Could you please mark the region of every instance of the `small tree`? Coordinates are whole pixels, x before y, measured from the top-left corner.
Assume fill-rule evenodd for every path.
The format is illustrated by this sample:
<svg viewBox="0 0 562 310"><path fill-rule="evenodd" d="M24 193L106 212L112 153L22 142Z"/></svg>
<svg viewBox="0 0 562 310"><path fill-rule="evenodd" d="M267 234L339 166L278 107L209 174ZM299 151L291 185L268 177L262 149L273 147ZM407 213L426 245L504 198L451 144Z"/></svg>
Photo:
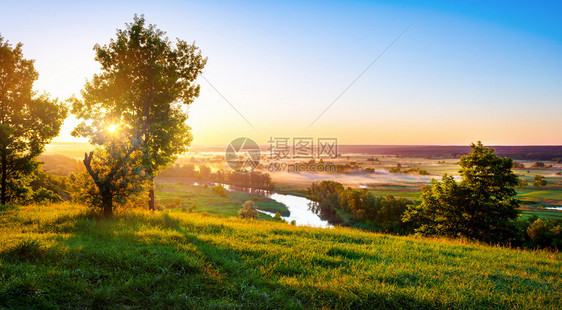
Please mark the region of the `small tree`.
<svg viewBox="0 0 562 310"><path fill-rule="evenodd" d="M102 208L105 217L109 217L113 214L115 202L121 206L136 198L142 197L141 193L143 192L145 179L141 164L141 154L135 145L128 145L116 139L111 143L106 144L104 148L99 148L95 151L85 154L84 163L87 171L80 174L77 180L81 187L77 200Z"/></svg>
<svg viewBox="0 0 562 310"><path fill-rule="evenodd" d="M258 212L255 206L253 201L248 200L244 203L242 207L239 211L238 213L241 218L248 219L257 219L258 217Z"/></svg>
<svg viewBox="0 0 562 310"><path fill-rule="evenodd" d="M545 163L544 162L536 161L537 162L533 163L531 167L534 168L543 168L545 167Z"/></svg>
<svg viewBox="0 0 562 310"><path fill-rule="evenodd" d="M23 197L29 192L28 185L32 179L31 174L38 168L38 163L35 159L44 149L45 144L58 135L61 126L68 113L66 106L51 99L45 94L39 96L32 90L33 84L38 79L38 74L35 70L33 60L23 59L21 42L14 47L0 35L0 205Z"/></svg>
<svg viewBox="0 0 562 310"><path fill-rule="evenodd" d="M227 195L226 189L220 184L218 184L214 186L212 190L217 194L223 197L226 197Z"/></svg>
<svg viewBox="0 0 562 310"><path fill-rule="evenodd" d="M533 186L534 185L536 187L546 186L547 184L547 182L542 175L535 175L534 180Z"/></svg>
<svg viewBox="0 0 562 310"><path fill-rule="evenodd" d="M406 212L403 218L406 221L418 226L416 231L423 234L435 234L456 237L465 237L489 242L508 241L513 234L513 221L517 218L519 205L515 198L516 194L515 188L518 184L518 178L511 169L513 164L512 159L498 157L492 148L486 148L480 142L471 145L472 151L469 155L461 156L459 172L463 179L459 182L455 181L453 177L444 175L441 182L432 179L432 186L423 188L422 203L418 206L411 206Z"/></svg>

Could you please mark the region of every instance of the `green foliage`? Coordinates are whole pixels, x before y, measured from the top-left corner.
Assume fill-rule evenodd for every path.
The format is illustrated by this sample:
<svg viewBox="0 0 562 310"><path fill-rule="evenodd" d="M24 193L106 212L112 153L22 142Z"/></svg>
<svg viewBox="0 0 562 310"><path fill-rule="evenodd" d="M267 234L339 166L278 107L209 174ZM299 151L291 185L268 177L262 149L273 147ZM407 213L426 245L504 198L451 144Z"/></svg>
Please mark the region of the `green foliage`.
<svg viewBox="0 0 562 310"><path fill-rule="evenodd" d="M127 145L125 141L117 139L111 139L111 143L107 143L104 149L98 149L86 156L85 163L88 170L81 173L77 176L75 181L79 187L79 191L76 195L76 201L82 202L95 208L102 208L105 215L109 216L113 213L114 205L122 207L135 202L146 201L147 197L145 193L146 183L146 179L140 163L142 159L140 151L136 150L135 146Z"/></svg>
<svg viewBox="0 0 562 310"><path fill-rule="evenodd" d="M137 146L142 155L141 163L146 175L150 182L160 169L174 162L178 154L186 152L192 140L191 129L186 123L187 117L186 109L199 94L200 86L194 83L206 63L206 59L202 57L198 47L181 40L174 44L166 37L164 32L153 25L147 25L144 16L139 17L135 15L133 23L127 25L126 29L117 31L117 36L106 45L95 44L96 60L100 63L102 71L87 82L82 93L83 101L73 98L73 111L79 119L85 120L72 132L76 136L88 137L94 145L105 145L110 126L116 126L125 141L137 141ZM153 185L150 184L150 208L154 209L154 198Z"/></svg>
<svg viewBox="0 0 562 310"><path fill-rule="evenodd" d="M313 182L310 188L308 198L316 202L312 207L313 211L319 213L322 218L328 219L332 223L347 222L342 216L342 212L351 214L355 222L368 225L361 227L382 230L388 232L401 233L405 233L409 228L402 222L401 218L404 212L413 201L402 198L396 198L391 195L384 197L376 196L364 189L360 190L349 188L344 188L342 184L332 181Z"/></svg>
<svg viewBox="0 0 562 310"><path fill-rule="evenodd" d="M226 197L227 195L226 189L222 185L218 184L214 186L212 190L217 194L223 197Z"/></svg>
<svg viewBox="0 0 562 310"><path fill-rule="evenodd" d="M471 144L472 152L460 158L460 173L462 180L458 183L452 176L444 175L441 182L432 179L432 186L424 187L422 193L422 202L419 206L412 205L404 215L404 220L417 226L416 231L425 235L440 235L452 237L462 237L490 242L511 242L515 233L514 221L517 217L519 204L515 198L516 194L514 187L518 185L518 177L512 172L513 161L509 158L502 158L496 155L493 149L484 147L480 141L476 144Z"/></svg>
<svg viewBox="0 0 562 310"><path fill-rule="evenodd" d="M62 198L57 194L50 190L43 188L38 189L38 190L33 192L32 198L34 202L40 203L44 203L49 202L49 203L60 202L62 201Z"/></svg>
<svg viewBox="0 0 562 310"><path fill-rule="evenodd" d="M68 113L66 106L52 99L46 94L38 95L33 89L33 84L39 76L34 67L34 61L23 58L22 43L19 43L14 47L0 35L0 203L26 201L29 197L28 183L32 180L31 174L38 168L38 162L34 159L44 150L44 146L53 138L58 135L61 126Z"/></svg>
<svg viewBox="0 0 562 310"><path fill-rule="evenodd" d="M534 168L543 168L545 167L545 163L544 162L536 161L537 162L533 163L531 167Z"/></svg>
<svg viewBox="0 0 562 310"><path fill-rule="evenodd" d="M275 221L284 221L282 218L280 213L278 212L276 212L274 218Z"/></svg>
<svg viewBox="0 0 562 310"><path fill-rule="evenodd" d="M536 187L546 186L547 184L547 182L542 175L535 175L534 180L533 186L534 185Z"/></svg>
<svg viewBox="0 0 562 310"><path fill-rule="evenodd" d="M271 176L267 173L259 171L252 171L248 173L240 173L230 170L218 170L214 172L206 165L200 165L196 171L195 166L191 164L185 165L176 165L160 172L159 176L173 178L187 178L214 182L227 184L245 188L272 190L274 189L274 185L271 180Z"/></svg>
<svg viewBox="0 0 562 310"><path fill-rule="evenodd" d="M254 220L253 219L258 219L258 212L255 206L253 201L249 200L244 203L242 207L239 211L238 213L241 218Z"/></svg>
<svg viewBox="0 0 562 310"><path fill-rule="evenodd" d="M562 249L562 220L553 220L555 219L548 220L538 218L525 231L536 246L545 248L550 247L558 250Z"/></svg>

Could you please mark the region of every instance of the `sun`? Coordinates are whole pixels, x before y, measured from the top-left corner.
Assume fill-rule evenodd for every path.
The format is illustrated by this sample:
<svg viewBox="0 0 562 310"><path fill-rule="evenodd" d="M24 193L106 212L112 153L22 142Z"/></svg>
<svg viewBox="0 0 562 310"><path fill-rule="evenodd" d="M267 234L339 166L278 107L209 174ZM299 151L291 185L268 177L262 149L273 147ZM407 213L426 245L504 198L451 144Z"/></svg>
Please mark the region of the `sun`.
<svg viewBox="0 0 562 310"><path fill-rule="evenodd" d="M108 131L111 133L115 133L115 130L116 132L118 126L114 124L113 124L108 127Z"/></svg>

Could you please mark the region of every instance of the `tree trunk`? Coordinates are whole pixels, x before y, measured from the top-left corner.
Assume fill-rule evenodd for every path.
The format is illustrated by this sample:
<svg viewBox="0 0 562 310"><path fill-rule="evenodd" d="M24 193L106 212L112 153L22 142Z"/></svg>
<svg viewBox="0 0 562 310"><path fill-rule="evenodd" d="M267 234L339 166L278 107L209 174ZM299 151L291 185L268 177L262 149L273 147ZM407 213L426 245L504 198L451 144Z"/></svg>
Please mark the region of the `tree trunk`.
<svg viewBox="0 0 562 310"><path fill-rule="evenodd" d="M0 204L6 205L7 201L7 164L6 155L2 152L1 165L2 169L1 173L2 173L1 177L0 186L0 193L1 191L0 198Z"/></svg>
<svg viewBox="0 0 562 310"><path fill-rule="evenodd" d="M102 204L104 216L105 218L109 218L113 215L112 210L112 196L111 192L104 192L106 193L102 193Z"/></svg>
<svg viewBox="0 0 562 310"><path fill-rule="evenodd" d="M112 202L113 198L113 194L111 188L111 178L105 178L104 180L100 180L99 176L95 172L91 166L91 162L93 158L94 153L92 150L89 154L85 152L85 157L83 161L85 167L87 171L90 175L94 181L102 198L102 205L104 217L108 218L112 216L113 207Z"/></svg>
<svg viewBox="0 0 562 310"><path fill-rule="evenodd" d="M154 186L154 182L153 178L151 174L149 174L149 203L148 201L149 206L149 210L155 211L155 195Z"/></svg>

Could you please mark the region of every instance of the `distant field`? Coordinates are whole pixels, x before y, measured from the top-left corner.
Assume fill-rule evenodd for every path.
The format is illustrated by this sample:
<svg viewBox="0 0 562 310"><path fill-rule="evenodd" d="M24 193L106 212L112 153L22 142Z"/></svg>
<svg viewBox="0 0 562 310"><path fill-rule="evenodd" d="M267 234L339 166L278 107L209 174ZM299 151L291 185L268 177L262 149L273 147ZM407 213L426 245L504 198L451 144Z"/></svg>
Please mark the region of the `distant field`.
<svg viewBox="0 0 562 310"><path fill-rule="evenodd" d="M289 211L286 206L271 199L262 196L249 194L245 192L231 191L227 191L227 196L223 197L214 192L211 186L206 187L202 185L192 185L189 180L185 180L158 178L156 180L156 195L157 203L160 207L176 211L181 211L202 212L206 213L210 215L227 217L232 216L237 216L238 212L245 201L252 200L258 209L273 212L278 212L283 216L289 216ZM263 218L270 218L268 215L262 214L258 215Z"/></svg>
<svg viewBox="0 0 562 310"><path fill-rule="evenodd" d="M444 173L457 175L459 158L449 159L437 158L403 157L386 154L344 154L332 162L339 164L356 163L363 168L371 168L380 173L368 174L364 173L346 174L273 173L272 178L277 190L282 193L302 196L306 195L306 190L313 181L333 180L352 187L363 187L377 195L392 195L418 201L421 197L421 187L429 182L430 178L438 178ZM562 206L562 176L555 174L562 171L562 165L555 162L543 161L547 165L553 165L553 168L530 168L535 160L518 160L528 168L514 170L524 180L528 182L529 186L517 190L525 210L524 215L530 212L538 212L544 215L555 216L558 211L547 211L541 208L556 206ZM86 143L54 143L47 145L47 150L39 159L47 163L42 168L53 174L63 175L80 170L84 152L91 150L92 146ZM207 207L202 207L203 203L199 203L194 212L208 212L216 215L220 214L229 215L235 214L235 210L243 199L252 198L241 194L240 198L233 194L231 199L201 198L201 202L207 201ZM220 152L206 153L201 149L202 153L191 153L179 159L177 163L198 165L204 164L216 169L221 168ZM176 194L184 189L176 188L170 190L158 191L158 197L166 206L170 206L170 200L180 199L180 205L190 208L196 200ZM415 174L388 174L388 170L399 165L404 169L418 169L428 171L431 176L423 176ZM551 152L556 151L560 148L519 148L514 147L503 150L508 152L541 150ZM536 187L532 186L534 175L543 175L549 184L544 187ZM277 206L271 201L258 202L263 209L276 210L282 211L282 207ZM414 148L416 152L421 150L426 151L437 152L435 148L420 147ZM390 150L384 147L385 152Z"/></svg>
<svg viewBox="0 0 562 310"><path fill-rule="evenodd" d="M562 254L543 251L525 251L438 239L423 239L376 234L342 228L320 229L263 221L246 221L232 218L224 219L192 213L131 210L110 220L97 220L89 215L86 206L68 204L4 208L0 220L0 308L203 308L207 309L288 308L346 309L367 308L517 309L562 309Z"/></svg>
<svg viewBox="0 0 562 310"><path fill-rule="evenodd" d="M56 142L46 145L46 151L45 149L44 155L63 155L71 158L76 159L82 160L84 158L84 154L94 149L92 145L88 143L81 143L59 142Z"/></svg>

